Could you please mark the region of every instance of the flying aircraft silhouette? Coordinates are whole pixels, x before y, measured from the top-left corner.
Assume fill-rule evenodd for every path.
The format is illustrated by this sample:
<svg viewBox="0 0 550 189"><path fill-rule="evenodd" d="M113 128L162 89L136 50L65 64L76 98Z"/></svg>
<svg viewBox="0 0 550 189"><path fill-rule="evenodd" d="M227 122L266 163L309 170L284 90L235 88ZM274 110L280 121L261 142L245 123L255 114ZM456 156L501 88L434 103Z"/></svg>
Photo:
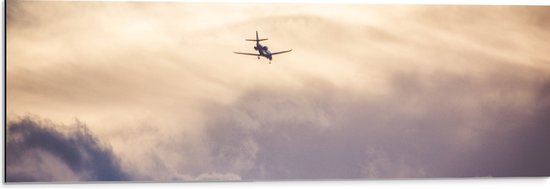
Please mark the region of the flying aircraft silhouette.
<svg viewBox="0 0 550 189"><path fill-rule="evenodd" d="M270 62L269 62L271 65L272 56L275 55L290 52L292 51L292 49L284 51L276 52L273 53L268 50L268 47L260 44L260 40L261 41L269 40L266 38L260 39L258 36L258 31L256 31L256 39L244 39L247 41L254 41L256 42L256 46L254 46L254 49L259 52L257 53L251 53L235 52L233 53L244 55L246 55L257 56L259 60L261 58L259 57L264 57L270 60Z"/></svg>

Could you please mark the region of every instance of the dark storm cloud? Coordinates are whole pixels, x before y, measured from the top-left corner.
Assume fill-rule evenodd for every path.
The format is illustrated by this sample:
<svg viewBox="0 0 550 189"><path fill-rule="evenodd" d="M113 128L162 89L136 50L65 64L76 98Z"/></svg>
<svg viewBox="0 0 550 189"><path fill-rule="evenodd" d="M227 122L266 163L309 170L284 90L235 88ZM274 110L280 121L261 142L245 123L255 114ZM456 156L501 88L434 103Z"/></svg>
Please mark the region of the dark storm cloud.
<svg viewBox="0 0 550 189"><path fill-rule="evenodd" d="M19 120L9 122L7 126L6 163L6 181L11 182L46 181L76 181L80 180L95 181L120 181L129 180L129 176L123 171L116 156L113 153L110 148L105 147L87 128L85 124L78 122L65 133L61 132L59 129L65 126L56 125L48 121L40 121L29 117L25 117ZM42 169L47 166L49 169Z"/></svg>
<svg viewBox="0 0 550 189"><path fill-rule="evenodd" d="M340 179L367 178L421 178L444 177L525 176L550 176L550 168L546 162L550 156L546 148L550 143L548 88L550 81L544 73L526 68L511 69L505 68L483 78L444 72L429 75L412 72L406 73L395 73L390 85L396 90L385 97L367 94L359 95L345 89L317 80L305 82L303 89L299 90L266 87L250 91L232 105L213 105L208 110L213 117L206 128L214 165L219 172L234 172L246 179ZM521 95L532 95L534 102L522 102ZM524 72L528 72L531 76L525 77Z"/></svg>

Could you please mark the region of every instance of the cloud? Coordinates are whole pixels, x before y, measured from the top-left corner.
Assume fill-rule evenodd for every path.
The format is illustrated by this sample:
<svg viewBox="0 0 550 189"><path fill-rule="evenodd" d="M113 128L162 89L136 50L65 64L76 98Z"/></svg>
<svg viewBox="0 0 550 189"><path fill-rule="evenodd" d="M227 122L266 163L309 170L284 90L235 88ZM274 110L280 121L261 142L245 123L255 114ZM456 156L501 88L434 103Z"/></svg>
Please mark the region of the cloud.
<svg viewBox="0 0 550 189"><path fill-rule="evenodd" d="M235 4L65 2L33 2L10 3L7 11L8 23L7 111L9 116L33 114L66 124L77 116L96 137L112 146L110 153L135 180L291 179L310 179L537 175L547 174L548 167L538 166L547 155L539 150L546 144L547 106L548 56L547 7L468 6L310 5L282 4L263 6ZM66 162L74 159L54 149L25 151L29 158L15 161L11 174L25 180L93 180L84 169ZM253 37L255 29L270 40L264 43L274 50L293 47L293 53L278 56L272 64L246 56L236 56L230 51L253 50L242 38ZM74 141L72 132L59 129L60 125L31 119L44 130L59 138L60 143ZM57 174L28 174L35 169L42 173L55 169Z"/></svg>
<svg viewBox="0 0 550 189"><path fill-rule="evenodd" d="M6 182L54 181L121 181L130 180L130 176L122 170L121 166L118 159L113 153L111 149L107 147L87 129L86 125L77 121L74 125L67 127L47 121L41 121L35 118L28 117L24 117L18 120L8 122L7 126L6 155Z"/></svg>
<svg viewBox="0 0 550 189"><path fill-rule="evenodd" d="M532 77L524 78L523 71L503 69L483 79L476 78L471 75L458 75L444 71L429 76L418 73L395 73L391 86L395 89L393 93L382 96L367 93L357 94L317 79L304 83L304 88L297 90L278 88L259 88L248 92L233 104L212 106L206 110L213 115L207 125L207 138L216 170L237 173L246 180L313 179L401 178L481 177L492 176L544 176L550 174L550 169L545 162L549 155L545 148L550 143L547 113L548 109L548 86L550 78L539 81L543 73L536 71L529 72Z"/></svg>
<svg viewBox="0 0 550 189"><path fill-rule="evenodd" d="M232 181L241 180L241 178L239 175L228 173L230 174L212 173L207 173L199 175L197 178L194 178L199 181L221 181L219 180L228 181Z"/></svg>

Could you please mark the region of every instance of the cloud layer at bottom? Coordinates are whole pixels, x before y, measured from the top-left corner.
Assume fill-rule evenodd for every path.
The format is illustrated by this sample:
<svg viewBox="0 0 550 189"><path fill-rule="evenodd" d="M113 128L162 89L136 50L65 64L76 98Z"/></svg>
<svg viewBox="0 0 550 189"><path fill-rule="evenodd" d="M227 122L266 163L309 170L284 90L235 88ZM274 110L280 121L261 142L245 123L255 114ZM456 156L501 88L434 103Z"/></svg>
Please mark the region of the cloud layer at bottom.
<svg viewBox="0 0 550 189"><path fill-rule="evenodd" d="M317 79L310 80L299 89L260 87L250 90L233 103L225 104L212 103L201 110L211 115L205 123L201 141L197 141L195 146L180 144L175 139L172 145L201 149L207 152L194 158L188 158L184 166L179 167L162 157L163 147L159 146L158 162L166 168L131 176L132 167L121 167L120 160L128 157L118 156L108 147L107 140L97 138L80 122L67 126L28 117L9 122L7 129L7 181L63 181L148 180L158 174L165 174L176 168L179 175L188 175L189 180L246 180L404 178L485 177L511 177L549 176L550 168L546 162L550 157L550 153L546 149L550 141L550 121L547 116L550 111L550 81L535 71L532 77L525 78L504 70L497 70L497 74L481 79L468 75L456 75L449 73L440 73L429 76L412 73L397 73L391 80L392 92L384 95L354 92Z"/></svg>

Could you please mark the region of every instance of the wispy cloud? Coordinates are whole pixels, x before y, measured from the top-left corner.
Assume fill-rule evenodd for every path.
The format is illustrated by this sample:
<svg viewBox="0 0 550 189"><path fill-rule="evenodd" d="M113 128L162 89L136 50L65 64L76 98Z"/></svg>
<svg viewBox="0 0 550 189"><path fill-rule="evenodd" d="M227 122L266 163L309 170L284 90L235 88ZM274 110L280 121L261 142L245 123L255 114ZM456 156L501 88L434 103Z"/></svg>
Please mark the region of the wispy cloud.
<svg viewBox="0 0 550 189"><path fill-rule="evenodd" d="M347 90L325 83L310 84L305 88L298 90L260 88L249 92L233 104L210 107L207 111L215 113L206 127L215 168L224 171L232 170L247 179L309 179L402 178L517 176L543 176L549 174L550 168L543 163L550 156L541 145L550 143L548 121L544 113L549 109L549 103L540 103L548 100L546 89L550 81L516 80L517 75L511 72L505 72L486 79L473 79L468 76L454 76L448 73L441 73L421 78L414 72L404 78L402 73L396 75L393 86L398 90L382 97L370 94L356 95ZM527 104L518 100L517 90L533 94ZM530 82L534 87L523 85ZM501 82L502 79L516 82Z"/></svg>

